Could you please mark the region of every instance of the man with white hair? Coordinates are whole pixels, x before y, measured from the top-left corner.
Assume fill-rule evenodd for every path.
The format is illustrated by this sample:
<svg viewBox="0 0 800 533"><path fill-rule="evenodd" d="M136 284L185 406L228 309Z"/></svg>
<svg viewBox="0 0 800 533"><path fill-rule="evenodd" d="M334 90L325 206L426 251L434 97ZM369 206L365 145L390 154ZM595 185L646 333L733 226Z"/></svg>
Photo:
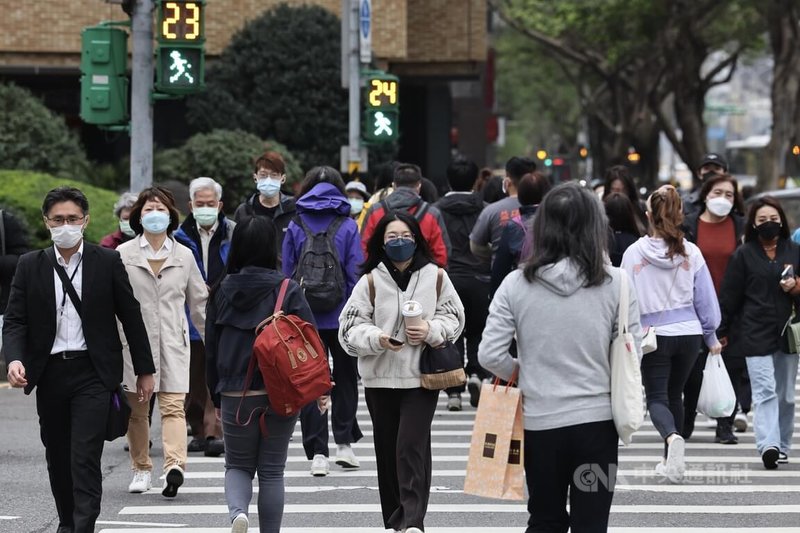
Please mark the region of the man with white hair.
<svg viewBox="0 0 800 533"><path fill-rule="evenodd" d="M191 181L189 188L190 202L190 213L175 233L174 238L192 250L197 264L209 287L213 286L223 274L235 223L223 214L222 186L210 177L200 177ZM190 368L190 390L186 403L186 418L192 430L193 439L188 446L188 452L204 451L206 456L219 456L224 452L221 425L217 419L207 386L205 370L205 352L203 340L187 316L190 326L191 363Z"/></svg>

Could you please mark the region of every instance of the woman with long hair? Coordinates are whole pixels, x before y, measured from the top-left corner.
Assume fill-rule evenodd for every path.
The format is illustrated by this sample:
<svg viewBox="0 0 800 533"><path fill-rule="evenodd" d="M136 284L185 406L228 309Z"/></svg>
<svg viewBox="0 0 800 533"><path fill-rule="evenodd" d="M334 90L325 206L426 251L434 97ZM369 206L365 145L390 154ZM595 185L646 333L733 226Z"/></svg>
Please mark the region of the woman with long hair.
<svg viewBox="0 0 800 533"><path fill-rule="evenodd" d="M648 229L648 219L646 215L646 206L640 197L633 179L628 168L623 165L614 165L606 170L604 178L603 194L602 199L605 200L610 194L617 193L623 194L629 198L633 206L640 235L646 233Z"/></svg>
<svg viewBox="0 0 800 533"><path fill-rule="evenodd" d="M248 365L252 356L256 327L267 317L273 314L279 289L284 277L277 268L278 231L273 221L265 216L243 217L234 229L225 273L212 290L207 311L206 334L206 368L212 400L222 424L225 444L225 492L233 533L244 533L249 529L248 510L253 493L252 480L257 472L259 480L258 507L259 532L280 533L285 497L284 474L289 442L299 415L284 416L268 408L268 396L260 372L255 372L251 383L246 382ZM308 322L314 323L314 317L298 284L290 280L281 310L288 315L295 315ZM266 433L261 432L259 414L265 410ZM322 397L317 403L323 407L327 398ZM240 425L241 419L249 422Z"/></svg>
<svg viewBox="0 0 800 533"><path fill-rule="evenodd" d="M339 338L344 349L358 360L358 367L365 389L365 398L373 425L379 489L384 527L409 533L421 533L428 503L432 472L431 441L430 430L440 391L421 388L420 359L424 345L438 346L447 341L455 342L464 327L465 316L462 304L446 272L435 264L419 225L413 216L400 212L390 212L379 221L367 245L367 258L362 268L363 272L339 318ZM406 325L402 312L408 301L418 302L422 309L420 319Z"/></svg>
<svg viewBox="0 0 800 533"><path fill-rule="evenodd" d="M737 350L744 352L751 385L756 446L766 470L777 468L778 464L788 462L794 428L795 408L794 401L798 362L798 353L788 353L786 334L800 291L797 277L800 249L791 240L786 216L779 202L770 196L755 199L749 209L744 234L745 243L734 252L728 264L720 293L722 316L720 335L724 338L737 330Z"/></svg>
<svg viewBox="0 0 800 533"><path fill-rule="evenodd" d="M527 531L606 531L614 487L598 483L589 490L579 485L578 464L601 468L612 479L618 460L618 436L612 418L611 404L609 348L616 335L623 271L606 264L607 222L597 195L573 182L554 187L544 198L533 221L531 240L532 256L524 267L508 274L494 295L479 352L480 364L502 379L509 380L517 369L523 400L524 432L524 463L529 494L528 509L530 515ZM629 286L629 329L639 347L640 331L638 306L633 288ZM508 348L516 337L518 357L512 358ZM570 512L566 510L568 493Z"/></svg>
<svg viewBox="0 0 800 533"><path fill-rule="evenodd" d="M190 250L173 239L172 233L178 228L179 216L171 192L160 187L150 187L141 191L130 212L130 224L137 236L117 248L127 272L134 294L141 305L141 311L147 331L155 365L155 390L161 418L165 481L162 493L165 497L174 497L183 483L187 457L185 398L189 390L190 360L189 330L185 308L202 336L208 294L206 284ZM128 488L130 493L143 493L151 488L153 464L149 454L149 405L137 402L134 370L126 343L124 350L125 363L123 380L132 409L127 436L134 476Z"/></svg>
<svg viewBox="0 0 800 533"><path fill-rule="evenodd" d="M609 238L609 256L613 266L619 267L621 263L624 252L642 236L637 219L636 210L629 197L621 193L612 193L604 196L603 203L608 220L611 234Z"/></svg>
<svg viewBox="0 0 800 533"><path fill-rule="evenodd" d="M728 174L711 173L703 183L698 196L699 211L687 216L684 225L687 240L697 245L706 260L718 299L727 266L736 248L742 243L745 224L743 214L743 204L736 179ZM738 341L731 336L723 352L723 360L744 414L750 409L750 391L745 385L747 377L745 355L738 347ZM682 434L686 440L693 433L698 398L702 382L707 352L703 348L684 388L684 422ZM725 444L737 444L738 440L733 431L734 419L744 429L747 424L747 417L733 412L731 416L717 419L715 442Z"/></svg>
<svg viewBox="0 0 800 533"><path fill-rule="evenodd" d="M713 356L719 356L722 348L715 333L720 321L720 311L709 270L699 248L685 239L681 226L683 219L682 201L676 189L666 184L654 192L648 199L647 206L652 235L643 237L626 250L622 260L622 267L632 279L638 295L642 327L655 328L658 349L643 356L642 371L648 408L652 422L666 443L662 461L657 464L655 471L674 483L682 482L685 469L684 455L685 443L681 433L684 418L682 393L703 341Z"/></svg>

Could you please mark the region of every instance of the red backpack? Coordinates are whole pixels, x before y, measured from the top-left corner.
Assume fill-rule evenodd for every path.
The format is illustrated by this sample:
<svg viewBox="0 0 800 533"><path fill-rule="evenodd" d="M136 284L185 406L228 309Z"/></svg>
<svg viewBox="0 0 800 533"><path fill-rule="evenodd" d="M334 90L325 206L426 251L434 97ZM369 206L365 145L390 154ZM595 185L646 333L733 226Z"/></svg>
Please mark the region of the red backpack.
<svg viewBox="0 0 800 533"><path fill-rule="evenodd" d="M256 336L245 382L245 388L251 384L256 363L261 373L268 396L269 406L279 416L289 416L297 413L305 406L329 392L331 388L330 371L327 359L327 352L314 326L295 315L285 315L281 309L290 279L284 279L280 287L273 314L258 325L256 329ZM266 428L263 413L261 419L261 430L266 434ZM237 410L237 423L240 423Z"/></svg>

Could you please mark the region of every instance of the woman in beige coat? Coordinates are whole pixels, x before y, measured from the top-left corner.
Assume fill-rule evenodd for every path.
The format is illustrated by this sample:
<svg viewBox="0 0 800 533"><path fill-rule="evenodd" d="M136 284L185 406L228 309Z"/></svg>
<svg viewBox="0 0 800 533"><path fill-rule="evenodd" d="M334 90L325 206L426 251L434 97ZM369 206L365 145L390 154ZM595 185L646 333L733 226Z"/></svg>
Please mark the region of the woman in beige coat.
<svg viewBox="0 0 800 533"><path fill-rule="evenodd" d="M204 338L205 308L208 294L206 285L190 250L171 238L170 234L178 227L179 217L171 192L157 187L151 187L140 192L138 199L131 210L130 223L138 237L118 247L136 297L140 301L142 315L148 334L155 365L155 390L161 415L165 481L162 493L165 497L174 497L183 483L187 451L184 399L189 390L189 376L190 360L189 331L185 310L187 305L192 321ZM127 433L134 476L129 488L130 493L146 492L151 486L152 462L149 455L149 439L148 404L137 401L135 392L128 392L132 412ZM125 348L124 384L127 391L135 391L135 379L129 353Z"/></svg>

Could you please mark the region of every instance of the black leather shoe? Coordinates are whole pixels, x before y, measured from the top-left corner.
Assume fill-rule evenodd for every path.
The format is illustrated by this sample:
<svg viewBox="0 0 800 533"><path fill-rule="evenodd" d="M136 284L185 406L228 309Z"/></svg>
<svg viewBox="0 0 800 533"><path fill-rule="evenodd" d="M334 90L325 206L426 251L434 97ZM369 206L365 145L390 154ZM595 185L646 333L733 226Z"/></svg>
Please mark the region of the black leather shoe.
<svg viewBox="0 0 800 533"><path fill-rule="evenodd" d="M202 452L206 450L206 440L196 438L192 438L190 442L188 443L187 447L187 451L192 453L197 452Z"/></svg>
<svg viewBox="0 0 800 533"><path fill-rule="evenodd" d="M59 526L56 533L74 533L74 528L71 526Z"/></svg>
<svg viewBox="0 0 800 533"><path fill-rule="evenodd" d="M718 419L715 438L715 443L727 444L731 445L734 444L738 444L738 438L734 434L732 425L728 419Z"/></svg>
<svg viewBox="0 0 800 533"><path fill-rule="evenodd" d="M218 457L224 453L224 440L213 437L208 437L205 443L205 450L204 455L208 457Z"/></svg>

